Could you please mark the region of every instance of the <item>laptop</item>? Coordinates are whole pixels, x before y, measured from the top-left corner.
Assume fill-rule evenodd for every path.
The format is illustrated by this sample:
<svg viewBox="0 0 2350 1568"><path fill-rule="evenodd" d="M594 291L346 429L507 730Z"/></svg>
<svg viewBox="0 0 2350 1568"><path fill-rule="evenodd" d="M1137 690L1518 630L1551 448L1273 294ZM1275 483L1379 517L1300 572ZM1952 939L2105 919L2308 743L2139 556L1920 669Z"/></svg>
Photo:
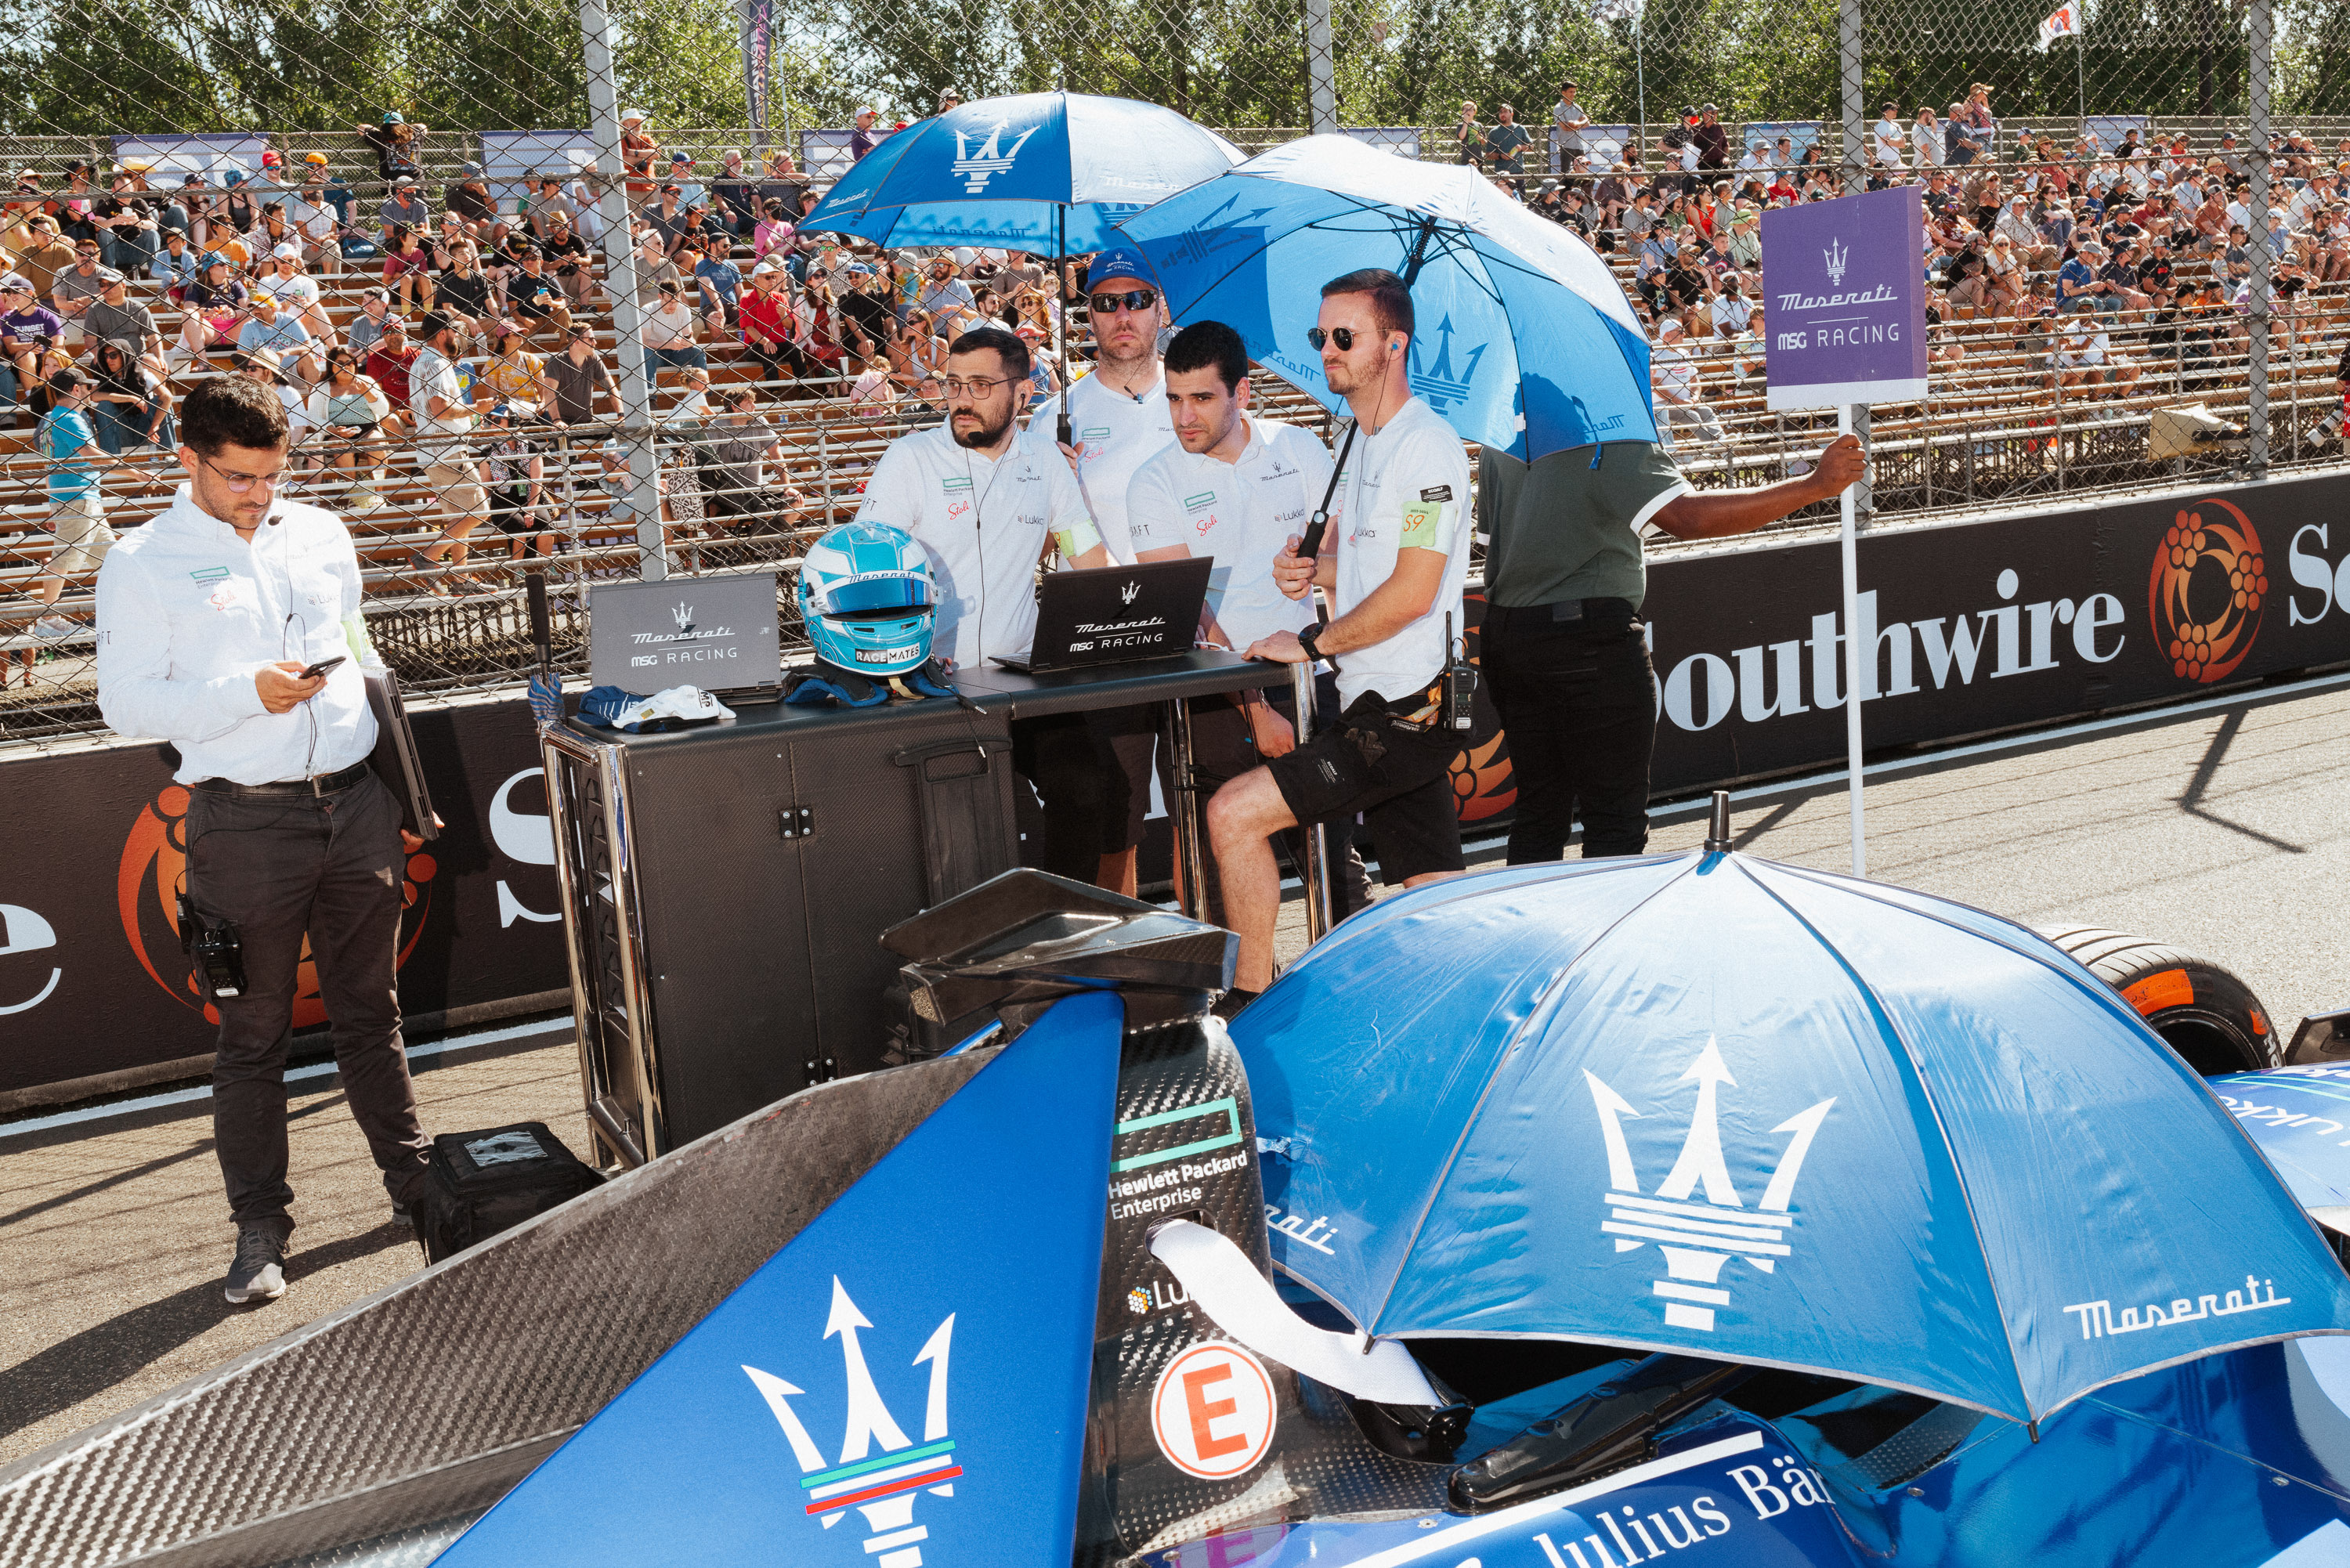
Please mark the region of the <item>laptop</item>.
<svg viewBox="0 0 2350 1568"><path fill-rule="evenodd" d="M1198 625L1213 566L1211 556L1186 559L1052 573L1041 584L1034 643L1024 655L995 656L993 661L1019 673L1040 674L1189 653L1196 644Z"/></svg>
<svg viewBox="0 0 2350 1568"><path fill-rule="evenodd" d="M771 700L782 694L777 572L764 572L593 586L589 591L590 662L593 683L646 695L687 683L734 702Z"/></svg>

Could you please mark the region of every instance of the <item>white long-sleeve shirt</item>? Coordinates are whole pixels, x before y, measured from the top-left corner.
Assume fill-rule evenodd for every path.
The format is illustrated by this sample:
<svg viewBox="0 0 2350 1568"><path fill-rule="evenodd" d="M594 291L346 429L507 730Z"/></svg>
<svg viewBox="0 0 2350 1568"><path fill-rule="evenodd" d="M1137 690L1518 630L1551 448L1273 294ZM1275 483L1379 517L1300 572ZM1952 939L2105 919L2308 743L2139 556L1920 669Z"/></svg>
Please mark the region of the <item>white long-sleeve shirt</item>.
<svg viewBox="0 0 2350 1568"><path fill-rule="evenodd" d="M320 693L284 714L268 714L255 684L256 671L283 659L311 663L365 649L359 617L363 587L356 551L345 526L322 509L280 500L249 545L226 524L200 509L183 483L172 505L144 527L128 532L110 552L98 577L98 666L100 713L120 735L172 741L182 755L175 778L184 784L215 777L246 784L289 781L341 770L369 756L378 731L356 657L330 671Z"/></svg>

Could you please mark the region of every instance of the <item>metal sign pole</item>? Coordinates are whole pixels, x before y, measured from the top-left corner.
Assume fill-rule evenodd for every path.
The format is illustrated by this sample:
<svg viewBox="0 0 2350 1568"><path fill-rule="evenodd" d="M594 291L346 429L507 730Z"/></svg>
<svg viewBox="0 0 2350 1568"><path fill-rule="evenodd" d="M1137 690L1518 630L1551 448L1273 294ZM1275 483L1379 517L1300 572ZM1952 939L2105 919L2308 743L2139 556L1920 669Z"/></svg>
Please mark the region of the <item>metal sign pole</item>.
<svg viewBox="0 0 2350 1568"><path fill-rule="evenodd" d="M1856 486L1847 486L1840 495L1842 585L1851 863L1854 876L1866 877L1864 808L1862 689L1862 633L1858 618ZM1852 433L1856 405L1838 406L1838 435Z"/></svg>

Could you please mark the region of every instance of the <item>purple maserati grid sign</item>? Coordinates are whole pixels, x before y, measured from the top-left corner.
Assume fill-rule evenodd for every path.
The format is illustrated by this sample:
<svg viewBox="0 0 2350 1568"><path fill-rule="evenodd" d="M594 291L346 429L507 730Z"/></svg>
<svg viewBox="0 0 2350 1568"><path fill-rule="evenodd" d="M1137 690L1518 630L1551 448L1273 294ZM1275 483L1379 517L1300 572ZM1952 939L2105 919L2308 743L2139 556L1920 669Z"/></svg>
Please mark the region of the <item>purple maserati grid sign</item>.
<svg viewBox="0 0 2350 1568"><path fill-rule="evenodd" d="M1774 411L1919 400L1926 395L1928 366L1922 268L1922 209L1918 189L1913 185L1765 212L1762 214L1763 322L1767 332L1767 407Z"/></svg>

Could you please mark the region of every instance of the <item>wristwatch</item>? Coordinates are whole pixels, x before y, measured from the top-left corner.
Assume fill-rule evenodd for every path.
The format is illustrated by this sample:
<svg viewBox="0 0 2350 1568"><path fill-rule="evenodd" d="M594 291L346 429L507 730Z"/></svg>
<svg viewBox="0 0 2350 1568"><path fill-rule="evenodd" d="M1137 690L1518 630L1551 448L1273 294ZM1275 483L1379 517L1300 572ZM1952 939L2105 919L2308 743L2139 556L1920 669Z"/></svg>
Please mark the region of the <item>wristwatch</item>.
<svg viewBox="0 0 2350 1568"><path fill-rule="evenodd" d="M1316 621L1306 626L1296 634L1297 640L1306 655L1309 661L1323 657L1317 650L1316 644L1324 628L1323 623Z"/></svg>

